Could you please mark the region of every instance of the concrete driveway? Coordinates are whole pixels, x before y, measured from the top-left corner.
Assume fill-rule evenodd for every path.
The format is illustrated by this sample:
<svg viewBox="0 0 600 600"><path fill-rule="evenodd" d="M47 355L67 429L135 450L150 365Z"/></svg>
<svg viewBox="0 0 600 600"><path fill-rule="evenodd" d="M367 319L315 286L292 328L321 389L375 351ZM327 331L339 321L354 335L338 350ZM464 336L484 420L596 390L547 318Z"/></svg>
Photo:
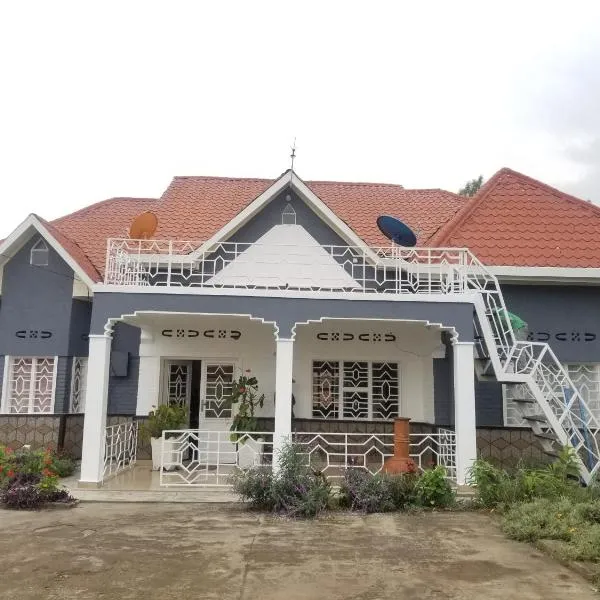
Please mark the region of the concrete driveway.
<svg viewBox="0 0 600 600"><path fill-rule="evenodd" d="M333 516L316 521L290 521L249 513L238 505L168 504L112 504L86 503L74 509L37 512L0 511L0 596L3 600L128 599L310 600L457 599L578 599L597 598L586 581L525 544L507 541L487 516L468 513L441 513L414 515Z"/></svg>

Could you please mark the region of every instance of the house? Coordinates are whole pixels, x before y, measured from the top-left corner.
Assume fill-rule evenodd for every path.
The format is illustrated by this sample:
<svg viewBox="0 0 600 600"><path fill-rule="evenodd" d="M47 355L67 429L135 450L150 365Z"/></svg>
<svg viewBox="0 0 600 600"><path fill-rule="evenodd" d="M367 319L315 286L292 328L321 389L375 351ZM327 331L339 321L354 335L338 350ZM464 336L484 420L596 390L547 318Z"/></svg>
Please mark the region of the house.
<svg viewBox="0 0 600 600"><path fill-rule="evenodd" d="M0 443L58 444L82 452L81 483L95 485L131 461L136 451L135 427L159 403L176 402L186 406L188 426L162 455L181 468L172 473L180 485L193 484L199 475L262 444L262 452L275 452L292 435L335 468L375 462L387 453L394 417L410 417L417 457L446 465L460 484L465 482L467 469L478 452L504 460L539 457L568 442L578 450L586 479L596 472L600 458L596 433L600 410L600 243L600 209L510 169L499 170L472 199L437 189L406 189L399 185L304 181L290 169L274 180L176 176L160 199L112 198L50 222L31 214L1 245L0 353L2 382ZM257 412L262 438L249 436L249 444L233 444L228 434L235 408L229 400L234 381L248 369L257 378L266 402ZM417 247L396 247L377 229L377 216L389 214L401 219L417 233ZM157 215L158 227L148 239L131 239L128 233L133 220L144 211ZM528 323L527 340L513 330L507 309Z"/></svg>

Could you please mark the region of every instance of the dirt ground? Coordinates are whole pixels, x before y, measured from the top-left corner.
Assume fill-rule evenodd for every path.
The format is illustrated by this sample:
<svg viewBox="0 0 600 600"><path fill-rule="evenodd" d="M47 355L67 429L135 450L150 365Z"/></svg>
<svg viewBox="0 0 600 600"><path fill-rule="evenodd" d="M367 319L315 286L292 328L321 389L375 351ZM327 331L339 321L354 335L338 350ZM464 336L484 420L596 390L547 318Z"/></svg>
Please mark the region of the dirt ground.
<svg viewBox="0 0 600 600"><path fill-rule="evenodd" d="M71 510L58 510L32 513L0 511L0 596L1 600L128 599L310 600L459 599L577 599L598 598L589 583L529 546L506 540L490 518L480 514L452 513L409 515L335 516L316 521L290 521L253 514L236 505L168 504L108 504L88 503Z"/></svg>

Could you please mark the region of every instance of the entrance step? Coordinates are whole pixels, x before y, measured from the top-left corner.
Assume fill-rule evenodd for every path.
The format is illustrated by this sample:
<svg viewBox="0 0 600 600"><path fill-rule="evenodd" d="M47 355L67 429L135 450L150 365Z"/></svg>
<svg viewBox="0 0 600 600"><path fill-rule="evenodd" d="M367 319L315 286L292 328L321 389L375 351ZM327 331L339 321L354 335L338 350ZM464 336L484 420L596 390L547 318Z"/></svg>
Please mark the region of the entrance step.
<svg viewBox="0 0 600 600"><path fill-rule="evenodd" d="M83 502L123 502L156 503L164 502L173 503L239 503L238 497L232 493L230 489L225 487L199 488L195 487L191 489L184 489L164 488L160 490L136 490L90 489L73 488L69 490L73 496Z"/></svg>

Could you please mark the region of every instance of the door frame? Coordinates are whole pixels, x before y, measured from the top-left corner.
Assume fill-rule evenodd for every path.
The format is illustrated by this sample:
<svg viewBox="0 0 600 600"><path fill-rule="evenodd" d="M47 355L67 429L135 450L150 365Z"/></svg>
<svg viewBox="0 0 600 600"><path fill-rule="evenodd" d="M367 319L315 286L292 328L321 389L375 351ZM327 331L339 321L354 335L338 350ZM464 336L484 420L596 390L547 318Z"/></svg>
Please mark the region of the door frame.
<svg viewBox="0 0 600 600"><path fill-rule="evenodd" d="M232 421L234 413L232 408L232 418L204 418L204 402L206 386L206 364L222 364L233 365L233 378L236 379L241 363L239 357L171 356L161 356L161 372L158 404L164 403L167 398L168 390L168 364L180 364L184 363L188 364L190 378L189 383L186 402L188 409L188 427L189 425L189 410L191 398L191 389L192 363L195 361L201 361L200 391L199 406L199 425L202 430L202 423L226 423L228 427Z"/></svg>

